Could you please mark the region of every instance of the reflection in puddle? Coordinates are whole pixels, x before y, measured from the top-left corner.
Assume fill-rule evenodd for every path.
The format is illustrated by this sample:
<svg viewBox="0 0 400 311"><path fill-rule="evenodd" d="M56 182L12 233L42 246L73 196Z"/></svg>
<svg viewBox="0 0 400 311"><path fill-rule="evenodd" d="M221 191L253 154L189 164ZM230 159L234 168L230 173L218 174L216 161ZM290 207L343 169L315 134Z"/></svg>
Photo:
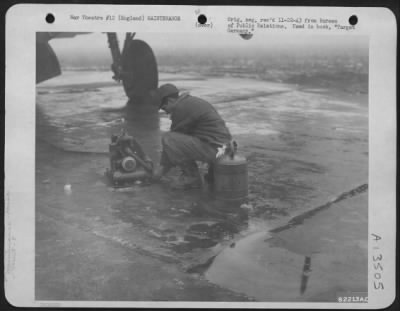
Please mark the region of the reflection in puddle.
<svg viewBox="0 0 400 311"><path fill-rule="evenodd" d="M358 228L352 223L340 220L342 215L349 215L353 211L360 211L360 207L365 208L365 194L366 186L364 185L339 195L335 200L329 202L336 205L328 209L317 208L292 219L297 221L289 221L290 225L279 227L285 229L267 231L251 234L235 243L235 248L225 248L215 259L205 274L206 278L214 283L248 295L263 301L336 301L336 295L339 291L356 292L367 292L367 258L365 254L365 248L357 241L366 235L365 228ZM348 240L347 236L353 236L352 240ZM314 217L307 217L312 213Z"/></svg>
<svg viewBox="0 0 400 311"><path fill-rule="evenodd" d="M221 286L227 287L238 292L243 292L257 299L264 300L272 299L276 301L282 300L287 301L300 300L306 291L310 276L311 257L307 256L305 257L291 252L283 248L271 247L268 242L265 242L266 233L257 233L235 243L233 247L227 248L217 256L205 274L206 278L212 282Z"/></svg>
<svg viewBox="0 0 400 311"><path fill-rule="evenodd" d="M307 256L305 256L304 266L303 267L303 271L301 279L300 294L303 295L306 290L309 276L311 271L311 257Z"/></svg>

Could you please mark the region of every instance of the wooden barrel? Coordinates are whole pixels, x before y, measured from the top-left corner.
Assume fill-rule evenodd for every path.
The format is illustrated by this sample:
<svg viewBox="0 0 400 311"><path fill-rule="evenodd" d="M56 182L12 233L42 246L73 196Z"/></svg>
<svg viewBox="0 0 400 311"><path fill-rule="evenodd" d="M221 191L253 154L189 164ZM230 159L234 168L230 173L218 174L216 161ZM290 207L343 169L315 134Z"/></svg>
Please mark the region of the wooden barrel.
<svg viewBox="0 0 400 311"><path fill-rule="evenodd" d="M248 195L248 184L247 161L245 157L235 154L233 158L226 156L219 158L214 165L214 185L215 197L220 200L225 201L233 202L246 200Z"/></svg>

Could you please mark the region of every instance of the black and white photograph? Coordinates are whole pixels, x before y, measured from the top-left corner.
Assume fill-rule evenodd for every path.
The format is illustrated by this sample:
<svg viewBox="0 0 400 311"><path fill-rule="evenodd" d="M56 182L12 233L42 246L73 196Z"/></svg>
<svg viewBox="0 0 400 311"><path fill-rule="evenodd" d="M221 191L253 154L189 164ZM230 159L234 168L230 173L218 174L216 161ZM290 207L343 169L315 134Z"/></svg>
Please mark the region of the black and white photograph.
<svg viewBox="0 0 400 311"><path fill-rule="evenodd" d="M235 34L218 35L115 33L37 33L36 37L37 54L36 75L36 237L35 296L41 300L307 301L333 302L350 291L367 297L368 145L368 37L280 36L245 37Z"/></svg>
<svg viewBox="0 0 400 311"><path fill-rule="evenodd" d="M375 295L389 283L377 269L389 263L384 248L390 246L392 236L370 227L371 222L386 214L391 229L391 196L387 196L388 210L377 206L377 198L370 188L379 190L393 180L372 178L380 162L382 175L391 173L392 157L388 154L387 163L377 161L377 137L384 137L376 129L380 126L388 139L385 143L390 147L393 130L390 118L386 124L370 111L377 108L375 87L381 87L371 67L376 54L371 47L377 44L366 31L351 33L353 25L332 34L327 29L344 23L328 16L317 20L302 18L301 23L317 23L322 31L241 31L253 22L258 28L276 27L261 18L245 22L229 17L228 21L240 30L209 32L198 29L216 26L217 21L198 12L197 28L169 31L160 26L156 31L122 27L118 30L90 27L65 31L48 26L35 28L28 40L35 50L33 64L25 67L31 70L30 110L23 112L33 119L15 131L8 114L6 149L14 151L23 134L33 138L22 154L6 152L10 169L32 165L33 175L27 171L31 194L9 187L5 197L6 229L12 232L16 198L31 208L33 219L23 218L28 223L33 253L25 259L35 302L76 306L86 302L100 303L162 303L193 303L185 306L223 306L222 302L244 307L248 303L307 303L317 306L352 303L367 305L373 287ZM17 253L10 251L17 243L28 254L29 239L23 244L9 233L6 239L6 286L15 292L13 277ZM121 15L96 14L78 16L85 23L105 23L106 19L128 17ZM172 23L182 17L166 14L162 20L159 12L150 19ZM9 101L19 97L13 88ZM389 100L382 104L382 111L391 104ZM18 81L10 73L7 81ZM149 14L136 18L149 20Z"/></svg>

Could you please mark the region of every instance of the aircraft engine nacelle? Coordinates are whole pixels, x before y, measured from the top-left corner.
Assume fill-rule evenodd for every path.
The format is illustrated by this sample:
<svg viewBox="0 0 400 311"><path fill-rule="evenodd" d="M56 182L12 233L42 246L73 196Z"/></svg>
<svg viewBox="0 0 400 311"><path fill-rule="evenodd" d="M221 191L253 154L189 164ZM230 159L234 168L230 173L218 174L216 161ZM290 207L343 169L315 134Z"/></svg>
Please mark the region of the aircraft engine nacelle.
<svg viewBox="0 0 400 311"><path fill-rule="evenodd" d="M122 81L125 92L131 103L135 103L142 102L145 97L158 87L158 71L156 59L150 46L145 41L134 39L135 33L127 33L122 51L120 51L116 33L107 33L108 41L113 62L110 69L114 72L113 78L119 82ZM65 32L38 32L36 35L36 84L62 74L59 62L56 55L48 41L55 38L68 38L87 33Z"/></svg>
<svg viewBox="0 0 400 311"><path fill-rule="evenodd" d="M55 53L52 48L49 44L48 41L52 38L51 33L45 32L37 32L36 35L36 83L39 83L57 76L61 75L61 70L59 62Z"/></svg>

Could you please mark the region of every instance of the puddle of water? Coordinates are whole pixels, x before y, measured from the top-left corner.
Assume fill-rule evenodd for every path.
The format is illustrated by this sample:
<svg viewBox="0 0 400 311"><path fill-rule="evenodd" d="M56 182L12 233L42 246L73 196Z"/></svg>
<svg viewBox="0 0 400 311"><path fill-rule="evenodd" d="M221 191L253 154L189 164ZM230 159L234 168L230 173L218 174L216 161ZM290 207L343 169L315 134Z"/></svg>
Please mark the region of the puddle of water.
<svg viewBox="0 0 400 311"><path fill-rule="evenodd" d="M322 210L313 217L277 233L267 232L260 232L252 234L236 242L234 246L225 249L215 257L205 275L207 279L214 283L248 295L262 301L336 301L336 292L367 292L367 250L364 243L367 235L367 210L366 205L367 194L354 193L354 197L348 198L345 203L340 202L326 210ZM342 219L341 215L346 215L356 213L358 222L349 222Z"/></svg>
<svg viewBox="0 0 400 311"><path fill-rule="evenodd" d="M265 232L255 234L235 243L234 247L227 248L215 258L213 263L205 275L207 279L216 284L227 287L233 290L246 293L251 296L261 300L271 297L277 301L290 298L296 298L299 294L293 294L299 291L298 279L298 275L302 267L302 256L297 255L293 256L287 251L283 249L271 251L269 246L264 242L267 237ZM284 265L288 261L291 263L292 269L285 269L277 268L277 264Z"/></svg>
<svg viewBox="0 0 400 311"><path fill-rule="evenodd" d="M329 292L331 301L335 301L336 289L341 287L344 291L366 291L366 279L364 275L350 272L355 267L346 263L346 257L335 254L317 254L303 255L277 246L277 244L268 243L267 233L258 233L235 243L233 247L227 248L213 260L212 264L205 275L208 280L214 283L238 292L245 293L261 301L305 301L317 299L320 295L326 297Z"/></svg>

